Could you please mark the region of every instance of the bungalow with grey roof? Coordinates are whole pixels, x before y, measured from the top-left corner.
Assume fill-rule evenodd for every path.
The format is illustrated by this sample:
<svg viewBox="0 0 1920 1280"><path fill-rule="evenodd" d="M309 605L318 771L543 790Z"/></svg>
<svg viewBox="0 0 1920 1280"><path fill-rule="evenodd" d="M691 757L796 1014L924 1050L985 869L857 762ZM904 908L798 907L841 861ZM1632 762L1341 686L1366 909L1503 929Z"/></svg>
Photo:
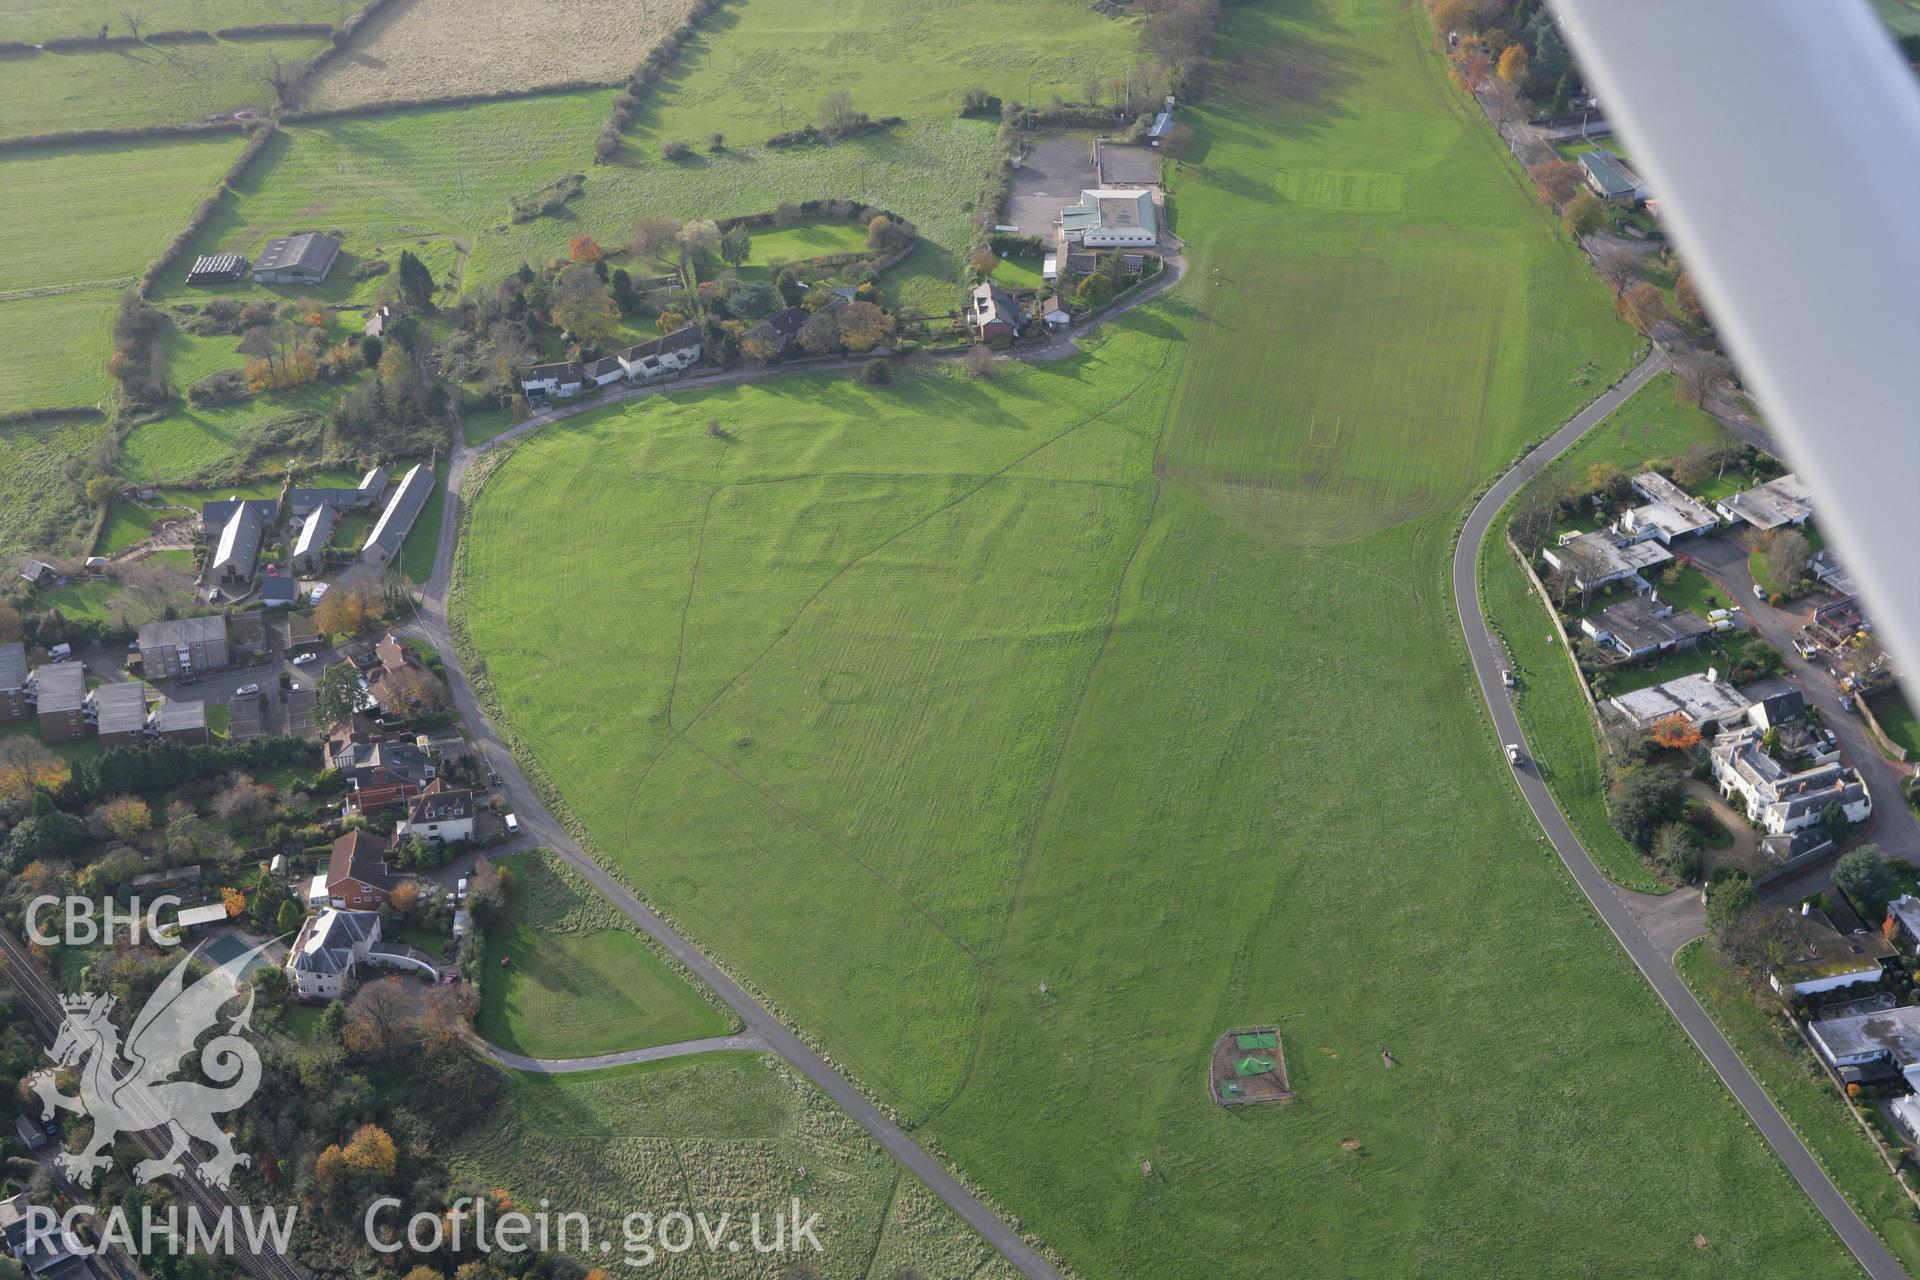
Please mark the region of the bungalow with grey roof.
<svg viewBox="0 0 1920 1280"><path fill-rule="evenodd" d="M1586 591L1618 581L1632 581L1637 591L1647 589L1648 585L1641 576L1642 570L1673 561L1673 554L1655 541L1635 541L1605 530L1571 536L1541 551L1542 559L1555 570L1569 573L1578 589Z"/></svg>
<svg viewBox="0 0 1920 1280"><path fill-rule="evenodd" d="M1660 721L1679 715L1702 731L1743 718L1751 707L1751 700L1719 678L1718 670L1710 667L1705 673L1692 673L1658 685L1617 695L1608 699L1607 706L1634 727L1644 731Z"/></svg>
<svg viewBox="0 0 1920 1280"><path fill-rule="evenodd" d="M1677 612L1673 606L1651 597L1636 596L1610 605L1578 623L1580 630L1591 638L1604 655L1615 661L1632 661L1658 654L1691 648L1712 631L1712 624L1690 612Z"/></svg>
<svg viewBox="0 0 1920 1280"><path fill-rule="evenodd" d="M1805 483L1793 472L1766 483L1734 494L1716 503L1717 511L1730 522L1744 522L1763 531L1783 526L1804 524L1812 515L1812 495Z"/></svg>
<svg viewBox="0 0 1920 1280"><path fill-rule="evenodd" d="M1619 531L1638 540L1652 538L1666 544L1718 528L1720 521L1712 510L1660 473L1648 471L1634 477L1631 482L1633 488L1647 500L1645 504L1625 511L1618 522Z"/></svg>

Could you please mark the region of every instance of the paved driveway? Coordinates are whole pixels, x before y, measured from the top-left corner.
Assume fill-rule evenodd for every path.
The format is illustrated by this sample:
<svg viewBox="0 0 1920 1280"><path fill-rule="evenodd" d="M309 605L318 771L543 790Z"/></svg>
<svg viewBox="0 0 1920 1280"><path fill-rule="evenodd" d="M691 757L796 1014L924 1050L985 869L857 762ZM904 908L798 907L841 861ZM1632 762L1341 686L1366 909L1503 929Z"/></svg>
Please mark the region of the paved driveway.
<svg viewBox="0 0 1920 1280"><path fill-rule="evenodd" d="M1018 227L1022 234L1049 238L1060 208L1078 202L1080 191L1097 186L1089 138L1083 135L1055 135L1040 139L1025 158L1022 167L1014 172L1007 216L1009 224Z"/></svg>

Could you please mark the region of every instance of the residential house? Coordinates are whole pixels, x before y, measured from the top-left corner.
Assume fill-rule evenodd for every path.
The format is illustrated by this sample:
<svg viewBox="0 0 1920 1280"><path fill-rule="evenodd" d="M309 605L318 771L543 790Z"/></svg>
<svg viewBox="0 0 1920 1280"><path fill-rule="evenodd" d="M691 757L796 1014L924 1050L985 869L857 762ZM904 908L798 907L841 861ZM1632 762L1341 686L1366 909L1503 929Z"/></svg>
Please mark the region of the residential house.
<svg viewBox="0 0 1920 1280"><path fill-rule="evenodd" d="M1710 667L1706 673L1692 673L1658 685L1617 695L1607 700L1607 706L1636 728L1645 731L1658 722L1678 714L1703 732L1744 718L1752 702L1729 684L1720 680L1717 669Z"/></svg>
<svg viewBox="0 0 1920 1280"><path fill-rule="evenodd" d="M363 333L365 337L382 338L387 327L397 315L390 304L382 304L369 310L363 325Z"/></svg>
<svg viewBox="0 0 1920 1280"><path fill-rule="evenodd" d="M1631 482L1633 488L1648 501L1643 505L1630 509L1622 515L1618 524L1619 531L1638 540L1653 538L1665 545L1718 528L1720 521L1712 510L1658 472L1648 471L1634 477Z"/></svg>
<svg viewBox="0 0 1920 1280"><path fill-rule="evenodd" d="M597 386L604 386L623 379L627 376L627 371L618 356L608 355L582 365L585 380Z"/></svg>
<svg viewBox="0 0 1920 1280"><path fill-rule="evenodd" d="M58 579L58 573L52 566L34 559L27 559L23 565L20 577L34 587L42 587Z"/></svg>
<svg viewBox="0 0 1920 1280"><path fill-rule="evenodd" d="M31 712L27 688L27 665L24 644L18 641L0 642L0 723L24 720Z"/></svg>
<svg viewBox="0 0 1920 1280"><path fill-rule="evenodd" d="M201 285L239 282L245 277L250 263L246 257L234 254L198 255L184 282L189 285Z"/></svg>
<svg viewBox="0 0 1920 1280"><path fill-rule="evenodd" d="M60 1213L52 1207L31 1204L25 1192L0 1200L0 1236L13 1256L33 1280L81 1280L90 1273L85 1258L87 1246L62 1224Z"/></svg>
<svg viewBox="0 0 1920 1280"><path fill-rule="evenodd" d="M1064 253L1067 245L1079 245L1089 250L1107 248L1154 249L1158 242L1158 219L1153 190L1144 188L1102 188L1082 190L1078 204L1063 207L1058 217L1059 239Z"/></svg>
<svg viewBox="0 0 1920 1280"><path fill-rule="evenodd" d="M1025 320L1017 303L1009 293L990 279L974 287L971 292L966 317L969 328L977 341L986 342L1016 337Z"/></svg>
<svg viewBox="0 0 1920 1280"><path fill-rule="evenodd" d="M203 744L211 740L206 718L206 703L199 701L178 701L163 698L154 714L152 722L156 735L163 740Z"/></svg>
<svg viewBox="0 0 1920 1280"><path fill-rule="evenodd" d="M1720 735L1709 750L1715 784L1729 800L1740 799L1747 817L1772 836L1784 834L1821 824L1828 807L1836 804L1849 822L1863 822L1872 812L1872 800L1860 773L1835 761L1795 773L1762 748L1758 729L1748 728Z"/></svg>
<svg viewBox="0 0 1920 1280"><path fill-rule="evenodd" d="M1634 202L1648 198L1649 190L1641 177L1619 156L1604 149L1597 149L1581 154L1578 158L1586 185L1605 203Z"/></svg>
<svg viewBox="0 0 1920 1280"><path fill-rule="evenodd" d="M266 526L257 505L250 502L240 504L225 523L207 568L207 582L242 594L251 586Z"/></svg>
<svg viewBox="0 0 1920 1280"><path fill-rule="evenodd" d="M358 968L367 962L382 933L378 912L328 908L304 920L284 963L290 987L301 999L335 1000L351 992Z"/></svg>
<svg viewBox="0 0 1920 1280"><path fill-rule="evenodd" d="M811 314L801 306L790 306L774 313L748 331L750 335L768 337L778 348L783 355L790 346Z"/></svg>
<svg viewBox="0 0 1920 1280"><path fill-rule="evenodd" d="M584 387L586 379L584 368L576 361L561 361L531 366L521 378L522 391L530 400L539 397L565 399L578 395Z"/></svg>
<svg viewBox="0 0 1920 1280"><path fill-rule="evenodd" d="M1873 984L1882 980L1884 963L1899 953L1880 933L1862 930L1842 934L1822 911L1808 907L1791 916L1790 935L1794 952L1787 961L1775 967L1768 979L1779 995L1814 995L1854 985Z"/></svg>
<svg viewBox="0 0 1920 1280"><path fill-rule="evenodd" d="M367 814L405 805L439 775L432 758L405 735L382 733L375 723L357 714L335 726L329 735L326 750L327 764L342 773L348 785L346 808L349 813Z"/></svg>
<svg viewBox="0 0 1920 1280"><path fill-rule="evenodd" d="M1820 1055L1845 1083L1865 1083L1901 1077L1911 1086L1920 1087L1920 1006L1903 1006L1859 1012L1813 1022L1808 1028L1809 1035Z"/></svg>
<svg viewBox="0 0 1920 1280"><path fill-rule="evenodd" d="M327 874L327 888L330 901L336 906L354 910L375 910L389 901L396 879L390 871L386 859L387 843L363 829L348 830L332 842Z"/></svg>
<svg viewBox="0 0 1920 1280"><path fill-rule="evenodd" d="M259 586L259 600L263 609L290 608L298 602L299 590L297 580L290 575L270 574L261 579Z"/></svg>
<svg viewBox="0 0 1920 1280"><path fill-rule="evenodd" d="M1769 482L1734 494L1716 503L1716 511L1731 523L1743 522L1763 531L1789 525L1803 525L1812 515L1812 493L1797 474L1789 473Z"/></svg>
<svg viewBox="0 0 1920 1280"><path fill-rule="evenodd" d="M307 232L272 239L253 265L252 275L255 282L315 285L324 282L339 256L341 245L339 240L323 233Z"/></svg>
<svg viewBox="0 0 1920 1280"><path fill-rule="evenodd" d="M702 349L699 327L687 326L663 336L655 341L634 346L618 353L617 357L630 381L646 381L691 367L699 361ZM790 332L781 337L782 342L790 341L801 325L795 324ZM791 308L801 312L800 323L804 323L805 309Z"/></svg>
<svg viewBox="0 0 1920 1280"><path fill-rule="evenodd" d="M148 710L144 685L133 681L122 681L100 685L90 696L95 727L103 747L111 748L141 745L147 740Z"/></svg>
<svg viewBox="0 0 1920 1280"><path fill-rule="evenodd" d="M367 563L383 567L398 557L409 533L434 490L434 475L425 465L417 463L403 476L370 534L361 552L361 559Z"/></svg>
<svg viewBox="0 0 1920 1280"><path fill-rule="evenodd" d="M1713 631L1711 624L1691 612L1677 611L1655 595L1633 597L1607 606L1594 615L1580 620L1579 627L1606 656L1616 661L1631 661L1692 648Z"/></svg>
<svg viewBox="0 0 1920 1280"><path fill-rule="evenodd" d="M1807 710L1806 698L1800 688L1783 679L1750 686L1743 692L1754 701L1749 713L1749 722L1762 734L1774 729L1781 729L1804 720Z"/></svg>
<svg viewBox="0 0 1920 1280"><path fill-rule="evenodd" d="M409 804L406 817L395 825L394 838L396 842L415 835L427 841L448 843L472 839L474 831L475 793L469 789L449 787L444 779L435 778Z"/></svg>
<svg viewBox="0 0 1920 1280"><path fill-rule="evenodd" d="M359 482L356 491L360 497L356 505L369 506L377 504L383 497L389 483L389 474L383 466L375 465L366 472Z"/></svg>
<svg viewBox="0 0 1920 1280"><path fill-rule="evenodd" d="M194 618L169 620L143 624L138 632L138 642L145 678L152 680L197 675L227 667L230 663L227 623L222 615L214 614Z"/></svg>
<svg viewBox="0 0 1920 1280"><path fill-rule="evenodd" d="M1071 326L1071 314L1065 303L1057 295L1045 299L1040 305L1039 314L1042 321L1050 333L1063 332Z"/></svg>
<svg viewBox="0 0 1920 1280"><path fill-rule="evenodd" d="M1558 545L1542 549L1541 557L1551 568L1570 574L1578 590L1591 590L1618 581L1630 581L1639 592L1651 588L1641 575L1644 570L1673 561L1673 554L1656 540L1636 541L1605 530L1566 537Z"/></svg>
<svg viewBox="0 0 1920 1280"><path fill-rule="evenodd" d="M29 675L29 691L35 705L42 739L49 744L76 741L86 738L91 727L87 714L85 671L80 663L62 663L40 666Z"/></svg>
<svg viewBox="0 0 1920 1280"><path fill-rule="evenodd" d="M1904 894L1888 903L1886 932L1891 939L1912 948L1920 945L1920 898L1910 894Z"/></svg>
<svg viewBox="0 0 1920 1280"><path fill-rule="evenodd" d="M291 567L294 572L310 577L318 577L324 569L324 549L330 540L338 518L333 506L323 502L315 507L301 524L291 558Z"/></svg>

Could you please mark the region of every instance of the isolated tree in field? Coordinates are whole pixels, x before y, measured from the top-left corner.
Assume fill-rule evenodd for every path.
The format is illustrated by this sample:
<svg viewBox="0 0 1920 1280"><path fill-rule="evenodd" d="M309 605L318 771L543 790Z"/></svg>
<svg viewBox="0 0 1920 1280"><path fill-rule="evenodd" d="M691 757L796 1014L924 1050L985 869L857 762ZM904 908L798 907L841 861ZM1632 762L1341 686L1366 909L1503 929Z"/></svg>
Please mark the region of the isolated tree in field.
<svg viewBox="0 0 1920 1280"><path fill-rule="evenodd" d="M741 223L727 229L721 236L719 250L722 260L736 267L748 261L751 255L751 232L745 224Z"/></svg>
<svg viewBox="0 0 1920 1280"><path fill-rule="evenodd" d="M632 247L636 255L647 262L663 257L676 245L681 226L677 220L665 218L638 219L633 228Z"/></svg>
<svg viewBox="0 0 1920 1280"><path fill-rule="evenodd" d="M1589 190L1582 189L1574 194L1563 209L1563 223L1567 231L1576 237L1583 238L1590 235L1602 225L1605 219L1605 209L1603 203Z"/></svg>
<svg viewBox="0 0 1920 1280"><path fill-rule="evenodd" d="M709 132L708 139L709 152L717 154L724 151L726 147L725 135L720 131Z"/></svg>
<svg viewBox="0 0 1920 1280"><path fill-rule="evenodd" d="M1676 396L1683 402L1702 408L1716 386L1733 378L1734 370L1730 362L1716 352L1708 351L1693 351L1674 360L1676 380Z"/></svg>
<svg viewBox="0 0 1920 1280"><path fill-rule="evenodd" d="M1684 714L1676 712L1657 721L1651 726L1650 735L1656 743L1665 748L1684 751L1700 744L1704 737L1698 727Z"/></svg>
<svg viewBox="0 0 1920 1280"><path fill-rule="evenodd" d="M397 279L401 297L408 306L418 310L428 309L431 305L435 285L430 272L423 262L409 250L402 250L396 265Z"/></svg>
<svg viewBox="0 0 1920 1280"><path fill-rule="evenodd" d="M1676 307L1682 317L1690 323L1698 325L1706 323L1704 306L1691 273L1683 270L1676 278L1674 287Z"/></svg>
<svg viewBox="0 0 1920 1280"><path fill-rule="evenodd" d="M1627 289L1618 300L1619 313L1643 336L1651 338L1656 329L1667 317L1664 301L1658 289L1650 283L1641 282Z"/></svg>
<svg viewBox="0 0 1920 1280"><path fill-rule="evenodd" d="M829 135L837 137L845 134L861 122L862 114L855 109L851 94L848 90L840 89L829 93L819 104L820 128Z"/></svg>
<svg viewBox="0 0 1920 1280"><path fill-rule="evenodd" d="M874 386L885 385L892 381L892 369L885 357L875 357L862 365L857 375L859 381L864 385Z"/></svg>
<svg viewBox="0 0 1920 1280"><path fill-rule="evenodd" d="M1811 545L1805 534L1796 529L1782 528L1775 530L1768 536L1764 550L1764 562L1769 576L1779 591L1788 591L1806 574Z"/></svg>
<svg viewBox="0 0 1920 1280"><path fill-rule="evenodd" d="M968 376L983 380L991 379L996 374L996 363L991 349L983 344L978 344L970 348L963 361L965 370Z"/></svg>
<svg viewBox="0 0 1920 1280"><path fill-rule="evenodd" d="M697 260L708 260L719 252L722 236L717 224L711 219L690 222L681 227L678 234L678 241L683 251L689 256Z"/></svg>
<svg viewBox="0 0 1920 1280"><path fill-rule="evenodd" d="M866 242L870 250L883 256L890 255L913 244L914 232L910 226L884 214L878 214L868 222Z"/></svg>
<svg viewBox="0 0 1920 1280"><path fill-rule="evenodd" d="M1528 172L1540 192L1556 209L1566 205L1582 187L1582 178L1579 166L1571 161L1555 158L1536 163Z"/></svg>
<svg viewBox="0 0 1920 1280"><path fill-rule="evenodd" d="M1511 84L1517 84L1525 79L1528 69L1528 56L1524 45L1512 44L1500 55L1497 72L1501 79Z"/></svg>
<svg viewBox="0 0 1920 1280"><path fill-rule="evenodd" d="M1660 827L1655 835L1650 853L1655 864L1670 875L1684 882L1693 880L1699 873L1701 866L1701 852L1697 836L1691 827L1683 823L1669 823Z"/></svg>
<svg viewBox="0 0 1920 1280"><path fill-rule="evenodd" d="M810 315L801 328L797 336L798 345L811 354L820 355L838 350L841 345L840 322L834 311L820 310Z"/></svg>
<svg viewBox="0 0 1920 1280"><path fill-rule="evenodd" d="M1893 873L1886 857L1877 844L1868 843L1842 856L1834 866L1833 876L1836 886L1842 890L1862 915L1870 919L1880 918L1893 889Z"/></svg>
<svg viewBox="0 0 1920 1280"><path fill-rule="evenodd" d="M605 284L589 266L577 264L565 269L555 283L549 308L553 321L576 339L597 341L609 337L619 325L620 314Z"/></svg>
<svg viewBox="0 0 1920 1280"><path fill-rule="evenodd" d="M1628 286L1636 281L1640 274L1640 254L1626 245L1603 243L1596 247L1593 257L1597 269L1601 275L1614 289L1617 299L1624 293Z"/></svg>
<svg viewBox="0 0 1920 1280"><path fill-rule="evenodd" d="M601 260L605 254L592 235L582 234L571 239L568 253L569 259L576 263L592 263Z"/></svg>

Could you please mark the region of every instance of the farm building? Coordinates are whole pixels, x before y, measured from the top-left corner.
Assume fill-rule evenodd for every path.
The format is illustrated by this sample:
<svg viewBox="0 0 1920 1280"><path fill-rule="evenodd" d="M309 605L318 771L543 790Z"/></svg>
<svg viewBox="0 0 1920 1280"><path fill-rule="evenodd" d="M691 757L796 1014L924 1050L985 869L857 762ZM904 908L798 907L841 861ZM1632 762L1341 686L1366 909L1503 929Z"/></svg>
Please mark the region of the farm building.
<svg viewBox="0 0 1920 1280"><path fill-rule="evenodd" d="M1712 631L1712 624L1690 612L1676 612L1673 606L1648 597L1634 597L1608 606L1593 616L1580 620L1579 628L1614 660L1625 661L1691 648Z"/></svg>
<svg viewBox="0 0 1920 1280"><path fill-rule="evenodd" d="M1601 200L1608 203L1637 201L1647 197L1647 188L1639 175L1618 156L1602 148L1581 154L1578 159L1587 185Z"/></svg>
<svg viewBox="0 0 1920 1280"><path fill-rule="evenodd" d="M586 382L586 372L578 362L566 361L531 366L521 378L522 391L530 398L539 395L560 399L570 398L580 393Z"/></svg>
<svg viewBox="0 0 1920 1280"><path fill-rule="evenodd" d="M324 565L324 550L331 538L336 522L336 512L330 504L322 503L307 515L301 526L291 557L291 567L296 572L310 577L319 576Z"/></svg>
<svg viewBox="0 0 1920 1280"><path fill-rule="evenodd" d="M1071 315L1068 309L1058 296L1047 298L1041 305L1039 313L1041 319L1050 332L1064 331L1071 325Z"/></svg>
<svg viewBox="0 0 1920 1280"><path fill-rule="evenodd" d="M1703 732L1714 726L1728 724L1745 716L1753 702L1729 684L1720 680L1716 669L1710 667L1707 672L1688 674L1662 684L1617 695L1608 700L1608 706L1636 728L1644 731L1662 720L1678 714Z"/></svg>
<svg viewBox="0 0 1920 1280"><path fill-rule="evenodd" d="M1157 217L1152 190L1104 187L1082 190L1079 204L1062 207L1059 216L1061 238L1066 243L1079 244L1089 249L1108 248L1154 248L1157 244Z"/></svg>
<svg viewBox="0 0 1920 1280"><path fill-rule="evenodd" d="M186 276L187 285L199 285L240 282L246 275L249 264L248 259L240 255L230 254L200 255Z"/></svg>
<svg viewBox="0 0 1920 1280"><path fill-rule="evenodd" d="M158 736L163 739L188 743L207 743L210 739L203 702L163 700L159 705L154 717L154 726Z"/></svg>
<svg viewBox="0 0 1920 1280"><path fill-rule="evenodd" d="M20 641L0 642L0 722L13 722L25 719L29 712L27 696L27 668L24 645Z"/></svg>
<svg viewBox="0 0 1920 1280"><path fill-rule="evenodd" d="M230 497L226 499L211 501L201 505L202 528L209 542L216 540L222 530L236 512L244 507L252 507L259 516L263 526L272 524L279 519L280 505L278 499L244 499Z"/></svg>
<svg viewBox="0 0 1920 1280"><path fill-rule="evenodd" d="M433 491L434 475L424 464L415 464L403 477L369 536L361 554L364 562L385 566L398 556L407 536Z"/></svg>
<svg viewBox="0 0 1920 1280"><path fill-rule="evenodd" d="M51 566L34 559L29 559L24 562L20 575L23 580L36 587L44 585L55 580L58 576L57 571Z"/></svg>
<svg viewBox="0 0 1920 1280"><path fill-rule="evenodd" d="M391 305L383 304L370 310L363 326L364 335L370 337L382 337L388 324L396 317Z"/></svg>
<svg viewBox="0 0 1920 1280"><path fill-rule="evenodd" d="M985 281L972 290L967 311L967 323L974 336L981 342L990 342L999 339L1010 339L1017 336L1024 319L1017 303L1007 291L992 281Z"/></svg>
<svg viewBox="0 0 1920 1280"><path fill-rule="evenodd" d="M248 502L237 507L224 526L208 569L208 580L217 585L245 590L253 580L265 527L259 510Z"/></svg>
<svg viewBox="0 0 1920 1280"><path fill-rule="evenodd" d="M148 715L144 686L136 682L124 681L100 685L91 695L96 731L103 745L110 748L140 745L146 738Z"/></svg>
<svg viewBox="0 0 1920 1280"><path fill-rule="evenodd" d="M218 614L192 618L169 620L143 624L139 630L138 641L145 677L150 680L191 675L224 668L231 663L226 620Z"/></svg>
<svg viewBox="0 0 1920 1280"><path fill-rule="evenodd" d="M1646 500L1645 504L1626 511L1619 521L1619 531L1638 540L1655 539L1663 544L1718 528L1720 521L1713 511L1661 474L1649 471L1634 477L1631 482L1633 488Z"/></svg>
<svg viewBox="0 0 1920 1280"><path fill-rule="evenodd" d="M1755 528L1765 531L1783 526L1804 524L1812 515L1812 496L1804 482L1795 474L1789 473L1769 482L1732 495L1716 503L1716 510L1734 524L1744 521Z"/></svg>
<svg viewBox="0 0 1920 1280"><path fill-rule="evenodd" d="M618 353L618 358L630 380L644 381L690 367L698 362L701 354L700 333L697 326L686 326L650 343L640 344Z"/></svg>
<svg viewBox="0 0 1920 1280"><path fill-rule="evenodd" d="M252 276L257 283L318 284L324 282L340 253L340 241L331 236L314 231L274 238L253 265Z"/></svg>
<svg viewBox="0 0 1920 1280"><path fill-rule="evenodd" d="M30 677L42 739L49 743L77 741L86 737L90 728L86 713L85 669L78 663L62 663L37 667Z"/></svg>
<svg viewBox="0 0 1920 1280"><path fill-rule="evenodd" d="M378 502L384 497L389 481L389 475L384 467L375 465L364 474L357 487L357 492L363 497L359 505L371 505Z"/></svg>

